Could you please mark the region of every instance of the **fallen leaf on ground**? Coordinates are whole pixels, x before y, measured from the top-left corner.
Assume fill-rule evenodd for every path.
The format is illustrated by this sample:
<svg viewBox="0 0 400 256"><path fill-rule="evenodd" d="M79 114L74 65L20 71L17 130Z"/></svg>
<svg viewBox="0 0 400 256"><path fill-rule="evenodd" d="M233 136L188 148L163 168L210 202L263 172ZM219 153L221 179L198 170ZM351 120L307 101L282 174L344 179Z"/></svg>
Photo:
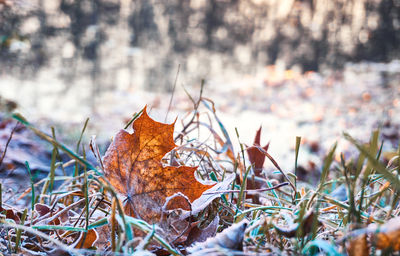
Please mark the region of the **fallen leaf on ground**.
<svg viewBox="0 0 400 256"><path fill-rule="evenodd" d="M188 235L193 225L190 219L182 218L184 212L190 212L191 208L191 204L188 198L182 193L178 192L171 196L166 198L166 201L162 208L162 216L159 225L163 229L163 233L167 240L173 243L181 243L186 241Z"/></svg>
<svg viewBox="0 0 400 256"><path fill-rule="evenodd" d="M254 147L249 147L251 148L247 148L247 151L249 158L250 163L254 166L254 171L256 176L261 177L262 169L263 169L263 165L265 161L265 155L256 148ZM255 146L260 146L261 133L262 127L260 127L257 131L253 144ZM269 145L269 143L263 147L262 148L266 151L268 151Z"/></svg>
<svg viewBox="0 0 400 256"><path fill-rule="evenodd" d="M182 166L177 167L171 166L163 166L161 162L163 156L176 147L173 137L174 123L170 124L166 124L155 121L148 116L145 106L140 117L133 122L133 126L134 132L131 134L124 130L118 132L106 153L103 160L105 176L116 189L117 191L125 196L124 207L126 214L140 218L150 223L159 222L163 206L166 198L180 192L187 196L191 202L200 197L204 191L214 186L200 183L195 177L194 173L197 167Z"/></svg>
<svg viewBox="0 0 400 256"><path fill-rule="evenodd" d="M347 248L347 252L349 256L368 256L369 254L369 246L367 242L367 236L364 234L360 236L353 239L348 243Z"/></svg>
<svg viewBox="0 0 400 256"><path fill-rule="evenodd" d="M213 237L216 234L220 218L219 219L218 214L214 219L208 226L203 229L202 229L197 226L193 227L189 233L186 242L185 240L185 245L190 245L196 242L202 242L206 241L209 237Z"/></svg>
<svg viewBox="0 0 400 256"><path fill-rule="evenodd" d="M400 217L395 217L397 218L393 218L383 225L379 226L375 224L371 224L368 229L370 229L369 233L373 234L371 235L372 244L376 245L377 249L384 249L391 248L395 251L400 251Z"/></svg>
<svg viewBox="0 0 400 256"><path fill-rule="evenodd" d="M16 209L9 208L5 208L2 206L0 206L0 214L4 215L6 219L11 219L15 221L18 225L20 223L22 215L22 213L17 211Z"/></svg>
<svg viewBox="0 0 400 256"><path fill-rule="evenodd" d="M349 255L369 255L367 250L363 250L366 254L356 254L360 253L361 249L352 249L355 248L368 248L373 246L378 249L385 250L390 249L394 251L400 251L400 217L396 217L391 219L383 225L379 225L375 223L368 225L366 228L353 230L349 235L351 238L348 243L347 250L349 251ZM366 246L364 246L364 238L368 237L368 242ZM354 252L357 251L357 253Z"/></svg>
<svg viewBox="0 0 400 256"><path fill-rule="evenodd" d="M192 203L192 210L191 214L194 215L198 214L199 212L203 210L215 199L221 197L224 191L228 190L230 187L232 182L235 180L236 176L235 174L230 174L229 176L225 177L226 178L222 181L216 184L211 188L204 193L197 199ZM189 213L185 213L182 217L185 218L189 217Z"/></svg>
<svg viewBox="0 0 400 256"><path fill-rule="evenodd" d="M40 219L44 219L42 218L46 216L49 218L56 214L59 210L55 211L55 209L52 210L50 207L44 204L38 203L36 203L34 208L35 210L38 214L37 218ZM60 225L61 221L60 218L57 218L49 222L49 225Z"/></svg>
<svg viewBox="0 0 400 256"><path fill-rule="evenodd" d="M91 229L86 232L86 236L85 237L85 232L81 232L79 237L77 241L73 246L78 249L87 249L93 247L94 244L97 240L99 236L98 235L97 231L95 229Z"/></svg>
<svg viewBox="0 0 400 256"><path fill-rule="evenodd" d="M191 253L202 250L208 248L220 247L230 249L237 250L241 250L243 247L243 242L245 231L248 225L248 221L245 219L240 222L235 224L234 224L220 233L215 236L216 237L209 238L204 242L200 243L196 243L193 247L188 248L188 251Z"/></svg>
<svg viewBox="0 0 400 256"><path fill-rule="evenodd" d="M112 235L111 228L111 224L107 224L109 225L106 225L96 228L96 230L98 233L98 239L95 243L96 248L99 250L106 250L106 249L111 247L111 233Z"/></svg>
<svg viewBox="0 0 400 256"><path fill-rule="evenodd" d="M32 222L35 224L41 223L43 224L56 225L60 225L61 223L65 223L70 222L70 217L69 213L71 213L72 212L68 210L64 212L65 206L61 204L57 204L57 206L52 208L44 204L38 203L36 204L35 205L35 210L38 214L37 218ZM54 216L58 216L55 219ZM59 213L62 212L61 214Z"/></svg>

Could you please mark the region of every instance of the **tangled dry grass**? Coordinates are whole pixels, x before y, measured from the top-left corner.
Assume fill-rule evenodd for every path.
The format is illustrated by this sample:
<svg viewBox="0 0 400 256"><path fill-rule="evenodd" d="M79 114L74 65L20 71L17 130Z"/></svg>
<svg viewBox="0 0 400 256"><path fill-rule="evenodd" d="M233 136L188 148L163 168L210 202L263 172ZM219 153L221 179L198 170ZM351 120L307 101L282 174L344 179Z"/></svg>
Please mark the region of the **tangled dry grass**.
<svg viewBox="0 0 400 256"><path fill-rule="evenodd" d="M174 142L179 146L163 157L163 164L197 166L196 176L198 180L217 182L217 186L199 202L192 202L189 213L181 208L163 209L163 220L152 223L128 215L124 210L124 199L104 176L102 155L93 139L90 145L92 152L85 152L80 138L74 152L53 136L45 134L17 113L12 117L54 147L47 177L37 181L32 177L29 162L26 162L27 173L31 176L31 184L27 184L25 192L14 196L30 200L30 206L25 209L19 209L0 201L0 254L22 253L28 255L62 254L81 255L186 255L257 255L316 255L321 253L328 255L388 255L399 251L400 245L400 178L400 147L392 152L383 152L378 130L374 131L369 141L365 143L359 142L346 133L342 136L352 144L359 154L349 156L336 152L336 145L327 153L319 172L309 174L319 176L319 183L315 185L299 180L296 175L298 171L297 160L301 150L301 138L296 139L294 171L282 170L267 148L256 144L250 147L240 142L240 134L236 134L239 144L240 152L234 152L233 141L220 120L211 101L200 97L197 101L193 100L194 110L181 120L183 129L175 134ZM247 157L246 148L256 149L259 155L257 159L272 161L275 170L254 171L255 166L260 164L254 157ZM199 129L207 129L209 136L206 140L199 140ZM72 167L72 174L56 175L56 170ZM93 164L87 160L87 154L93 154L99 162ZM64 153L69 159L60 161L57 156ZM139 113L132 118L126 128L138 117ZM0 192L9 189L0 185ZM175 232L174 238L167 229Z"/></svg>

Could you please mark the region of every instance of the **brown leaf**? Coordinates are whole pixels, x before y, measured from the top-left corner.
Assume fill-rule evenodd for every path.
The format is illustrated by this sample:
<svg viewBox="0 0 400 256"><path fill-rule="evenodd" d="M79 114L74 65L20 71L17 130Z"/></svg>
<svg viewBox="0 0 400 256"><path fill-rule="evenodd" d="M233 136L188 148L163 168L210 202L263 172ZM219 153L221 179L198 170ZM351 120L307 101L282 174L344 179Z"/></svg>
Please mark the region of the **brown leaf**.
<svg viewBox="0 0 400 256"><path fill-rule="evenodd" d="M83 249L87 249L93 247L94 243L97 241L98 237L97 231L95 229L91 229L86 232L81 232L79 237L77 241L73 246L74 248ZM86 237L85 235L86 233Z"/></svg>
<svg viewBox="0 0 400 256"><path fill-rule="evenodd" d="M195 167L181 166L177 167L171 166L164 167L161 162L164 155L176 147L173 138L174 124L166 124L154 121L148 115L145 107L140 117L133 122L134 133L131 134L123 130L119 132L105 154L103 162L104 166L105 176L116 189L117 191L125 196L124 207L126 213L132 216L141 218L148 222L158 222L160 219L162 208L166 198L178 192L180 192L187 196L191 202L200 197L203 192L213 186L200 183L194 176Z"/></svg>
<svg viewBox="0 0 400 256"><path fill-rule="evenodd" d="M235 174L231 174L231 175L225 177L225 179L221 182L220 182L215 185L210 189L204 193L197 199L192 203L192 210L191 214L194 215L198 214L199 212L203 210L215 199L220 197L223 191L224 191L228 190L231 185L231 184L235 179L236 175ZM186 212L182 217L186 218L190 216Z"/></svg>
<svg viewBox="0 0 400 256"><path fill-rule="evenodd" d="M372 243L379 249L384 249L391 248L395 251L400 251L400 217L397 217L390 220L386 223L375 230L380 232L374 232L372 236Z"/></svg>
<svg viewBox="0 0 400 256"><path fill-rule="evenodd" d="M99 237L95 244L96 248L99 250L105 250L109 247L111 247L111 234L112 236L111 228L111 224L107 224L109 225L105 225L98 228L96 228L96 230L98 233L98 237Z"/></svg>
<svg viewBox="0 0 400 256"><path fill-rule="evenodd" d="M203 250L203 249L210 248L220 247L229 249L240 250L243 248L243 241L246 228L249 222L245 219L240 222L235 224L234 224L220 233L215 236L216 237L209 238L204 242L200 243L196 243L193 247L188 248L188 251L191 253Z"/></svg>
<svg viewBox="0 0 400 256"><path fill-rule="evenodd" d="M6 219L10 219L14 220L18 225L20 223L22 215L23 214L15 209L9 208L3 208L1 205L0 208L0 214L6 215L5 216Z"/></svg>
<svg viewBox="0 0 400 256"><path fill-rule="evenodd" d="M262 177L261 173L263 169L263 165L265 161L265 154L262 153L258 148L254 147L255 146L260 146L261 132L262 128L260 125L260 127L257 131L253 144L253 147L249 147L246 149L249 159L250 162L253 166L254 171L254 175L257 177ZM247 181L246 189L257 189L262 188L263 185L262 182L258 181L253 178L250 177ZM259 204L260 203L258 195L248 195L247 193L246 198L252 198L253 203ZM269 147L269 143L263 147L261 148L267 151Z"/></svg>
<svg viewBox="0 0 400 256"><path fill-rule="evenodd" d="M254 167L255 175L259 177L261 177L262 168L265 161L265 155L256 148L252 147L247 149L247 151L249 158L250 163L255 166ZM260 146L260 142L261 134L262 127L260 125L260 127L257 131L254 141L253 145L256 146ZM269 145L269 143L262 148L266 151L268 151Z"/></svg>
<svg viewBox="0 0 400 256"><path fill-rule="evenodd" d="M214 219L208 226L203 229L199 228L200 227L195 226L191 229L185 242L186 246L190 245L196 242L202 242L206 241L209 237L213 237L216 234L220 218L219 219L218 214Z"/></svg>
<svg viewBox="0 0 400 256"><path fill-rule="evenodd" d="M187 218L182 218L184 212L190 212L191 208L191 204L188 198L182 193L178 192L172 196L166 198L166 202L163 206L162 211L163 213L159 224L162 229L164 234L168 241L175 244L180 243L186 241L188 235L192 226L191 221L186 219Z"/></svg>
<svg viewBox="0 0 400 256"><path fill-rule="evenodd" d="M58 217L54 218L54 216L59 214L59 213L65 209L65 205L59 204L55 207L51 208L45 204L37 203L35 205L35 210L38 214L39 215L37 219L33 221L35 222L34 223L43 221L48 224L54 225L58 225L65 222L69 221L69 215L70 211L65 211L58 216Z"/></svg>
<svg viewBox="0 0 400 256"><path fill-rule="evenodd" d="M395 217L390 220L386 223L382 225L378 225L374 223L369 225L365 228L355 230L351 232L348 236L354 237L349 241L350 247L354 247L367 235L369 235L370 246L374 246L378 249L384 250L388 249L392 249L394 251L400 251L400 217ZM364 255L362 254L352 254L355 255Z"/></svg>
<svg viewBox="0 0 400 256"><path fill-rule="evenodd" d="M39 217L44 217L42 216L48 215L49 218L53 215L57 213L48 206L40 203L36 203L34 207L35 207L35 211L38 213ZM49 222L50 225L60 225L61 221L60 222L60 218L57 218Z"/></svg>
<svg viewBox="0 0 400 256"><path fill-rule="evenodd" d="M347 247L347 252L349 256L368 256L369 254L369 246L367 242L367 236L364 234L360 236L353 239L349 241L349 243Z"/></svg>

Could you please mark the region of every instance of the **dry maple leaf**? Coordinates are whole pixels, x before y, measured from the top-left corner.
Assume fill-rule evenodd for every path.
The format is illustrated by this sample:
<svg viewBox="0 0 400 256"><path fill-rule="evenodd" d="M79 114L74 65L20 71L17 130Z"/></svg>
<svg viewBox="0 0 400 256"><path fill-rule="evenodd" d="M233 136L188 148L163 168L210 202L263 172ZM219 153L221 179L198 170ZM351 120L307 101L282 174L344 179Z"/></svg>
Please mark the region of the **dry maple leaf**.
<svg viewBox="0 0 400 256"><path fill-rule="evenodd" d="M103 159L105 176L116 189L117 191L125 196L124 207L126 214L142 219L148 222L158 222L161 216L162 208L166 198L173 195L178 192L183 193L192 202L199 197L206 190L214 186L200 183L194 176L194 172L197 167L179 166L163 166L161 162L163 156L176 147L173 137L174 123L170 124L166 124L155 121L148 116L145 106L140 117L133 122L134 133L131 134L124 130L119 131L107 151Z"/></svg>

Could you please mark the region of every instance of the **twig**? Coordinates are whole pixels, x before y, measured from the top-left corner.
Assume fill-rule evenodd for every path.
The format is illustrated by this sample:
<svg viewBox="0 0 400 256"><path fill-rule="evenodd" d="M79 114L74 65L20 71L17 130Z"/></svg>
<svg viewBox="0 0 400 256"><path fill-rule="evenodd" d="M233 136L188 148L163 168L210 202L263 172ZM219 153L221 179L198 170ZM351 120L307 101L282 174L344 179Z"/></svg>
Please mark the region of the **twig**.
<svg viewBox="0 0 400 256"><path fill-rule="evenodd" d="M180 69L180 65L179 63L178 68L175 80L173 87L173 90L172 91L170 100L167 111L164 122L168 121L167 120L168 114L169 114L173 99L175 91L178 78Z"/></svg>
<svg viewBox="0 0 400 256"><path fill-rule="evenodd" d="M197 102L195 102L188 92L185 90L186 93L189 98L190 98L194 105L193 115L190 121L185 125L182 126L184 126L180 133L174 138L174 141L176 141L184 136L186 131L189 127L189 126L193 124L193 122L197 115L199 106L202 99L202 97L204 86L205 81L203 80L202 79L201 84L200 94Z"/></svg>
<svg viewBox="0 0 400 256"><path fill-rule="evenodd" d="M243 190L243 192L250 193L255 193L267 191L273 190L284 186L289 185L288 181L283 183L279 184L275 186L268 188L261 189L247 190ZM206 192L202 194L207 195L216 194L233 193L239 193L242 191L240 190L220 190L222 191Z"/></svg>
<svg viewBox="0 0 400 256"><path fill-rule="evenodd" d="M0 159L0 165L1 165L5 157L9 144L10 143L14 133L16 130L19 124L19 123L18 121L12 130L9 137L7 141L3 152Z"/></svg>
<svg viewBox="0 0 400 256"><path fill-rule="evenodd" d="M52 215L49 219L49 215L52 213L51 211L47 214L38 219L35 224L37 225L39 223L44 220L46 220L46 223L48 223L59 217L62 214L67 212L74 207L79 204L84 202L85 200L85 198L84 198L80 200L72 204L71 204L67 207L58 212L54 215Z"/></svg>

